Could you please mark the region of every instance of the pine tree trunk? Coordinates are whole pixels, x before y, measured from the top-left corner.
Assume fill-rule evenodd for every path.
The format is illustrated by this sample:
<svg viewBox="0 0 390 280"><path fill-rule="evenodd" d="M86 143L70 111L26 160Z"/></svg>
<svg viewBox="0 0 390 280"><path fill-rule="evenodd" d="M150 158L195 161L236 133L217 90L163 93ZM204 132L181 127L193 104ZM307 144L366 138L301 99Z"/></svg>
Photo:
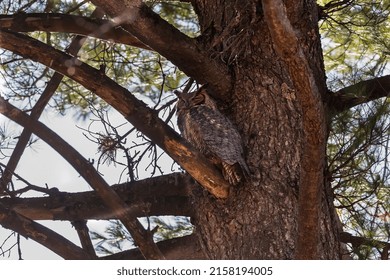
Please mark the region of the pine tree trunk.
<svg viewBox="0 0 390 280"><path fill-rule="evenodd" d="M298 230L298 203L301 166L304 143L302 123L302 108L296 98L297 94L283 61L279 59L274 51L269 31L262 15L261 1L214 1L204 0L195 2L195 8L198 14L202 32L202 41L208 48L213 50L213 56L229 65L234 77L232 95L229 100L219 100L220 109L236 124L242 136L245 148L246 159L251 171L251 180L233 189L227 200L217 200L199 189L193 195L194 208L198 210L194 220L197 235L205 255L212 259L293 259L296 254ZM324 97L326 93L325 78L318 29L316 5L314 1L304 1L300 4L286 2L288 16L295 29L299 31L299 38L316 79L317 85ZM322 182L319 229L319 259L340 259L340 254L337 225L328 183Z"/></svg>

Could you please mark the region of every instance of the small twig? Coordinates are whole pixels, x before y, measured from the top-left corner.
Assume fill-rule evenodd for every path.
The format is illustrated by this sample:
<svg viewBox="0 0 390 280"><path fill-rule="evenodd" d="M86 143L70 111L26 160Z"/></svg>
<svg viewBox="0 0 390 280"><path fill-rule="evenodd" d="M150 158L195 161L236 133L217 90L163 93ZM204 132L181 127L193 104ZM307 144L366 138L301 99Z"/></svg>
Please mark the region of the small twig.
<svg viewBox="0 0 390 280"><path fill-rule="evenodd" d="M156 103L153 108L153 110L156 110L161 101L164 89L165 82L166 78L166 74L164 73L163 66L161 62L161 58L159 56L158 63L158 64L160 68L161 72L162 80L160 88L160 90L157 102Z"/></svg>
<svg viewBox="0 0 390 280"><path fill-rule="evenodd" d="M30 183L15 172L12 172L12 175L16 177L19 181L21 181L27 185L28 186L17 190L11 190L13 191L8 190L7 193L8 194L12 197L14 197L19 194L21 194L27 192L31 190L44 193L46 194L50 194L52 193L52 189L45 188L34 185ZM0 166L6 168L7 166L0 162Z"/></svg>
<svg viewBox="0 0 390 280"><path fill-rule="evenodd" d="M21 245L20 240L20 235L21 234L17 233L17 244L18 252L19 260L23 260L22 255Z"/></svg>
<svg viewBox="0 0 390 280"><path fill-rule="evenodd" d="M10 256L11 252L11 251L17 244L17 242L16 242L13 244L7 249L3 250L3 248L7 242L9 240L17 233L13 232L12 233L8 235L0 246L0 256L4 257L6 253L8 253L8 257Z"/></svg>

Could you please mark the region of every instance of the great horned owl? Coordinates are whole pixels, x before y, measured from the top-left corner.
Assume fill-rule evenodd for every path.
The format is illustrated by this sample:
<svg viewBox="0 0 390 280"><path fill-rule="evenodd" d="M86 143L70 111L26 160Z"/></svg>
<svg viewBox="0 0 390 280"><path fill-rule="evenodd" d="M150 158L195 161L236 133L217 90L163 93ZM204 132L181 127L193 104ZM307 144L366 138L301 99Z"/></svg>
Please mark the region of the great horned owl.
<svg viewBox="0 0 390 280"><path fill-rule="evenodd" d="M219 111L214 101L207 93L206 89L201 87L198 91L187 93L175 91L178 97L177 108L178 126L184 138L198 149L218 167L222 170L223 177L232 185L236 185L244 178L249 175L249 170L243 156L242 140L237 130L230 120Z"/></svg>

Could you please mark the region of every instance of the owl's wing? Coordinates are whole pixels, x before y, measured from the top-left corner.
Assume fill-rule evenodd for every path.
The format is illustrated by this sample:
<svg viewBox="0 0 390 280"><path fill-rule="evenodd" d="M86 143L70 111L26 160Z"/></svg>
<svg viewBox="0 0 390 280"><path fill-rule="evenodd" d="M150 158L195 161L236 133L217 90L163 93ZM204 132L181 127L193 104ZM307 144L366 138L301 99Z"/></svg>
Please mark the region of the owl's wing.
<svg viewBox="0 0 390 280"><path fill-rule="evenodd" d="M230 120L218 111L203 105L199 106L195 106L189 110L189 118L191 123L188 125L187 130L191 130L189 137L198 139L189 139L189 141L197 143L200 148L210 153L215 155L227 164L234 165L235 163L244 164L243 168L246 168L246 164L243 158L242 140L237 130Z"/></svg>

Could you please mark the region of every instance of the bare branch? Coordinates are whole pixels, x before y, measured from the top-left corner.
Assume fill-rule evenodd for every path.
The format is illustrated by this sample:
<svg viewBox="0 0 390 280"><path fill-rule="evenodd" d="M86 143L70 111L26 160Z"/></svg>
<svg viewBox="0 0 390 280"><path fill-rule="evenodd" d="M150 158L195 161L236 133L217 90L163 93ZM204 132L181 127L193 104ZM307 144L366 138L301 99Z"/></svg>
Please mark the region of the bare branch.
<svg viewBox="0 0 390 280"><path fill-rule="evenodd" d="M152 236L149 236L130 208L123 201L109 186L88 161L79 154L76 150L60 137L46 126L30 117L0 97L0 113L24 127L28 127L32 132L43 140L59 153L64 159L68 161L99 195L105 204L113 210L132 236L146 259L161 259L163 257L153 241Z"/></svg>
<svg viewBox="0 0 390 280"><path fill-rule="evenodd" d="M27 238L30 238L46 247L65 259L91 259L86 252L59 234L19 214L4 207L0 203L0 223L3 227L17 232Z"/></svg>
<svg viewBox="0 0 390 280"><path fill-rule="evenodd" d="M194 183L190 176L180 173L172 173L174 174L165 175L127 183L110 186L125 202L129 207L132 206L133 212L137 217L150 216L170 215L181 216L192 216L194 209L190 206L189 195ZM5 197L0 199L0 203L6 207L23 215L33 220L69 220L67 221L95 219L100 220L118 219L116 213L104 205L101 199L93 190L89 192L75 193L56 192L44 197L9 198Z"/></svg>
<svg viewBox="0 0 390 280"><path fill-rule="evenodd" d="M319 236L319 215L321 187L323 185L324 153L326 144L324 111L320 93L315 81L315 78L306 59L303 51L299 44L296 34L287 16L286 10L282 0L262 0L265 19L268 25L273 42L274 47L278 55L283 59L291 77L296 91L296 97L302 108L304 139L304 144L302 157L299 193L298 241L296 254L296 258L301 259L317 259L319 254L318 245L320 241Z"/></svg>
<svg viewBox="0 0 390 280"><path fill-rule="evenodd" d="M200 83L208 83L214 96L222 99L229 96L231 87L231 76L226 65L217 62L211 59L208 51L204 50L195 39L190 38L164 20L141 1L125 1L123 0L115 1L93 0L92 3L101 8L126 30L136 37L142 42L165 57L178 67L185 73L196 80Z"/></svg>
<svg viewBox="0 0 390 280"><path fill-rule="evenodd" d="M350 243L353 247L357 247L356 248L360 246L365 245L378 248L385 248L385 249L389 250L390 243L389 242L379 241L374 239L358 236L354 236L351 234L347 232L341 232L340 235L340 241L344 243Z"/></svg>
<svg viewBox="0 0 390 280"><path fill-rule="evenodd" d="M358 83L344 88L334 93L330 94L328 106L333 114L337 114L349 109L355 106L362 104L384 97L390 97L390 75L389 75L364 81Z"/></svg>
<svg viewBox="0 0 390 280"><path fill-rule="evenodd" d="M72 224L75 228L77 232L83 249L87 252L91 259L96 259L97 257L91 239L89 235L89 230L87 226L87 224L85 220L80 220L72 222Z"/></svg>
<svg viewBox="0 0 390 280"><path fill-rule="evenodd" d="M32 13L30 14L18 13L13 15L0 15L0 28L9 29L16 32L26 32L41 31L52 32L71 33L111 41L136 47L150 50L150 48L141 42L135 37L117 26L114 22L97 18L90 18L81 16L53 13Z"/></svg>
<svg viewBox="0 0 390 280"><path fill-rule="evenodd" d="M26 127L22 132L4 171L2 178L0 180L0 190L2 187L5 191L8 185L24 151L28 143L31 136L31 132ZM38 119L46 106L57 89L61 82L64 76L62 74L55 72L47 84L45 89L40 97L37 102L32 109L30 115L34 119ZM84 42L84 36L76 36L67 48L70 55L76 56L82 46ZM104 16L100 13L99 9L95 9L91 16ZM21 21L16 19L16 23L9 26L11 28L18 25ZM3 20L1 15L0 18L0 27L3 26ZM25 22L32 22L33 20L23 17L25 20ZM47 24L43 25L47 27Z"/></svg>
<svg viewBox="0 0 390 280"><path fill-rule="evenodd" d="M230 186L223 178L220 172L200 153L194 149L185 141L170 127L158 117L156 111L150 109L141 101L136 98L127 90L119 85L96 69L91 67L77 59L53 48L39 41L23 35L4 30L0 30L0 46L24 57L29 58L46 65L78 82L85 87L95 93L112 106L140 131L165 151L177 162L197 181L212 194L218 198L227 198ZM21 45L25 47L20 48Z"/></svg>

